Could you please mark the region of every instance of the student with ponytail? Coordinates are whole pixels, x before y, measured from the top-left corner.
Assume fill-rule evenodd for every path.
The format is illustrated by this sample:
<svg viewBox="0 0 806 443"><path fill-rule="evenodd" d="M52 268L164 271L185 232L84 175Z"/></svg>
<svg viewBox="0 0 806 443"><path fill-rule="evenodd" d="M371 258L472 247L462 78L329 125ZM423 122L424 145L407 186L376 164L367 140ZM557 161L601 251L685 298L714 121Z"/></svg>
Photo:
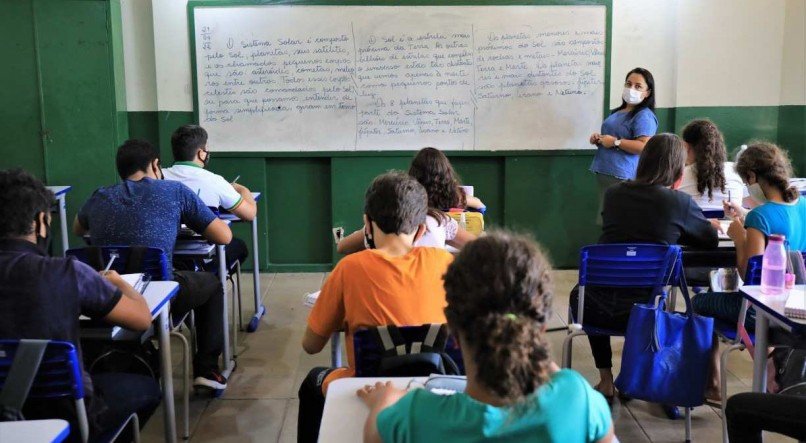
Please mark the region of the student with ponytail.
<svg viewBox="0 0 806 443"><path fill-rule="evenodd" d="M445 310L449 327L459 340L467 373L467 387L464 393L444 397L421 388L406 392L383 383L365 387L357 392L371 410L364 431L364 442L399 442L436 441L444 443L471 441L517 442L525 441L602 442L614 441L612 422L607 404L601 394L595 392L581 375L570 369L561 370L551 360L545 333L547 320L551 317L552 287L549 265L535 243L523 237L498 231L469 243L449 267L444 279L448 305Z"/></svg>
<svg viewBox="0 0 806 443"><path fill-rule="evenodd" d="M800 197L796 188L790 186L791 165L786 152L774 144L766 142L756 142L740 153L736 166L736 171L747 186L751 197L759 206L747 212L737 203L725 203L725 211L733 220L726 234L735 242L737 265L741 275L745 275L748 258L763 254L770 234L779 234L785 236L790 250L806 250L806 198ZM716 292L699 294L692 299L694 312L736 324L741 309L742 297L737 293ZM716 341L712 351L712 366L711 379L705 395L708 400L719 401L719 373L718 345ZM754 315L748 313L746 325L751 330L754 324Z"/></svg>
<svg viewBox="0 0 806 443"><path fill-rule="evenodd" d="M741 204L744 197L748 196L746 188L734 168L734 163L726 161L727 152L722 134L714 123L705 119L690 121L682 130L682 137L687 153L682 183L677 190L691 195L693 200L703 209L722 209L723 201L730 201L737 204Z"/></svg>

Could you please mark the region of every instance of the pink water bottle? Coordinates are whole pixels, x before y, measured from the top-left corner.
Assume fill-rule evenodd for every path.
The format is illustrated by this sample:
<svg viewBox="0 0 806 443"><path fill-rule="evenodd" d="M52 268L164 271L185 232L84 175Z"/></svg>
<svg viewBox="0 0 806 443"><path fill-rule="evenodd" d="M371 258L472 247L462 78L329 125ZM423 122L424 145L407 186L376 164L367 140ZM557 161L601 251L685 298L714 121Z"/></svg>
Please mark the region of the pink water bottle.
<svg viewBox="0 0 806 443"><path fill-rule="evenodd" d="M768 243L764 253L762 262L761 285L761 291L765 294L773 295L783 293L785 289L785 278L787 258L784 244L785 236L774 234L769 236Z"/></svg>

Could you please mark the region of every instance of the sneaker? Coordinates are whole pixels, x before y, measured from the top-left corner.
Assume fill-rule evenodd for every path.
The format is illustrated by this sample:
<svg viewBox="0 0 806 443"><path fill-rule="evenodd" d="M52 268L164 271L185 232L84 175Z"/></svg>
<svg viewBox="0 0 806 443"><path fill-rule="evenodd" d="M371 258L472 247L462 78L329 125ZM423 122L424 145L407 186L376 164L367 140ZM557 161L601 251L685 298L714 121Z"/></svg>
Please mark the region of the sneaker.
<svg viewBox="0 0 806 443"><path fill-rule="evenodd" d="M194 387L204 387L218 390L222 390L227 388L227 379L216 370L212 370L203 376L197 376L194 380Z"/></svg>

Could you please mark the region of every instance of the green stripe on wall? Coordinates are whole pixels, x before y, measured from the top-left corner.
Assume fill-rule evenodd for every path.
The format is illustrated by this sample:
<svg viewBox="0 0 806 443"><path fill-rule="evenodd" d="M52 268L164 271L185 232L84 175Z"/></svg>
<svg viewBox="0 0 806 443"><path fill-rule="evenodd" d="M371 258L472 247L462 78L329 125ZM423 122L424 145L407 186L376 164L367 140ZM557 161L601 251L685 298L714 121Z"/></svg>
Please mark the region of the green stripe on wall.
<svg viewBox="0 0 806 443"><path fill-rule="evenodd" d="M371 178L390 169L406 169L411 156L410 152L356 153L237 153L215 152L210 168L228 178L241 174L241 183L265 195L259 204L261 269L273 271L323 270L340 259L333 245L330 229L336 226L344 227L348 233L360 227L364 191ZM599 231L593 222L597 205L594 179L587 169L594 151L544 151L540 152L469 152L448 154L464 182L475 186L478 194L488 206L487 226L504 226L531 233L548 251L556 268L576 267L578 247L596 241ZM721 128L730 150L752 139L773 140L788 149L798 175L806 175L806 106L781 106L777 107L685 107L656 109L661 131L678 132L692 118L710 118ZM170 134L177 126L193 122L193 112L129 112L130 137L147 139L159 145L166 165L173 163L170 151ZM250 234L246 225L235 226L235 234L248 242Z"/></svg>

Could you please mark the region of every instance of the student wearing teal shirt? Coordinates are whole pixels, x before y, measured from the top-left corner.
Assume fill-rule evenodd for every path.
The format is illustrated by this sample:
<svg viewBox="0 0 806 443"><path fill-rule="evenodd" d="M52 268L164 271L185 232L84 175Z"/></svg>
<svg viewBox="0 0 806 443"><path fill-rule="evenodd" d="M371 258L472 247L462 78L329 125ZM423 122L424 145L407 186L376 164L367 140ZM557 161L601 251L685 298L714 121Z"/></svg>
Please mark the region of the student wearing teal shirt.
<svg viewBox="0 0 806 443"><path fill-rule="evenodd" d="M638 161L646 143L658 130L658 121L654 113L655 103L655 88L654 79L650 71L642 68L636 68L627 73L625 80L621 105L612 111L602 124L600 133L593 133L588 141L598 147L590 170L596 174L599 199L599 210L597 214L597 223L601 224L602 204L605 190L612 185L635 177Z"/></svg>
<svg viewBox="0 0 806 443"><path fill-rule="evenodd" d="M747 186L750 195L759 205L748 213L737 203L725 203L725 212L734 219L726 233L735 242L738 270L744 276L749 258L764 253L768 237L773 234L785 235L790 250L806 251L806 199L800 197L796 188L789 185L792 168L786 152L772 143L759 142L752 144L740 154L735 166L736 171ZM698 314L712 317L735 324L738 320L743 298L734 293L702 293L693 298L693 308ZM712 349L712 376L706 392L706 399L720 401L718 345ZM745 324L750 330L754 322L754 313L750 310Z"/></svg>
<svg viewBox="0 0 806 443"><path fill-rule="evenodd" d="M466 244L444 276L447 304L445 311L449 327L459 339L467 375L467 387L464 393L444 397L420 388L407 392L383 383L365 387L357 392L371 410L364 428L364 442L523 442L610 442L615 440L609 408L603 396L594 390L581 375L570 369L561 370L551 360L545 336L546 322L550 318L552 291L549 265L535 243L523 237L499 231Z"/></svg>

